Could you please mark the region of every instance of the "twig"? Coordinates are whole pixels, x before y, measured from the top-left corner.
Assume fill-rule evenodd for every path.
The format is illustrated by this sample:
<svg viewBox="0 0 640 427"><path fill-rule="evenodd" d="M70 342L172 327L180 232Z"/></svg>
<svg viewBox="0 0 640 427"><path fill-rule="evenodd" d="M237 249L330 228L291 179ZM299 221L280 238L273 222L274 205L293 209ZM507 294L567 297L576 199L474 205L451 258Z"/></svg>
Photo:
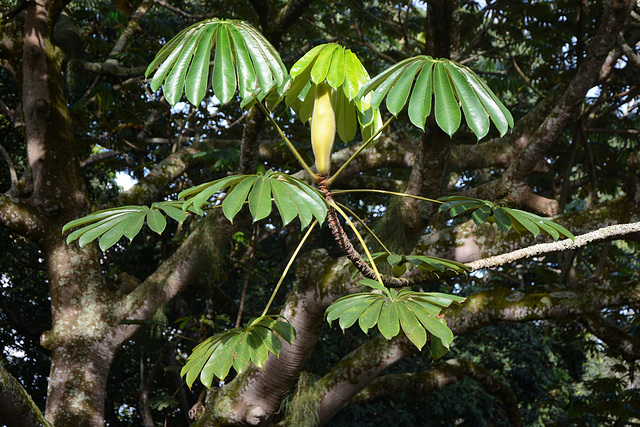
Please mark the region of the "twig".
<svg viewBox="0 0 640 427"><path fill-rule="evenodd" d="M575 240L567 239L555 242L539 244L505 254L479 260L466 264L473 271L499 266L519 260L553 252L565 251L579 248L587 245L591 243L640 232L640 221L635 223L621 224L614 225L596 230L582 235L576 236Z"/></svg>

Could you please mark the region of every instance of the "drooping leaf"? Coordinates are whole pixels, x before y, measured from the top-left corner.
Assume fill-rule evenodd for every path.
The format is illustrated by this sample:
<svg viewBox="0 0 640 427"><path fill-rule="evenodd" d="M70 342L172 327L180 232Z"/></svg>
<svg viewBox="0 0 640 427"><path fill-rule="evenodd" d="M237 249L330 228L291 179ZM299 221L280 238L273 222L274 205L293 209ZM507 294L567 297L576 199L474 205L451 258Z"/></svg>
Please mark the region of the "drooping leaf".
<svg viewBox="0 0 640 427"><path fill-rule="evenodd" d="M254 222L263 219L270 215L271 211L271 186L270 179L260 176L255 181L255 182L248 197L250 211Z"/></svg>
<svg viewBox="0 0 640 427"><path fill-rule="evenodd" d="M222 203L222 209L225 216L232 223L234 218L241 209L246 200L250 190L257 178L257 176L250 175L246 177L232 188Z"/></svg>
<svg viewBox="0 0 640 427"><path fill-rule="evenodd" d="M238 372L242 372L247 366L250 361L260 368L263 367L269 353L279 354L283 345L274 333L290 344L295 337L295 330L288 322L279 320L279 316L271 316L267 315L250 321L243 327L229 330L209 338L194 348L180 374L185 378L186 383L190 388L198 375L205 387L210 387L214 377L224 381L232 366Z"/></svg>
<svg viewBox="0 0 640 427"><path fill-rule="evenodd" d="M372 92L371 105L377 108L385 96L388 110L396 116L406 105L407 96L410 100L408 110L410 120L417 127L423 130L427 118L433 109L437 125L451 136L458 128L461 120L461 109L470 128L478 138L484 137L488 131L490 120L494 123L502 135L513 125L513 118L509 112L479 77L466 67L446 59L435 59L422 55L403 60L372 79L363 86L358 95L361 98Z"/></svg>
<svg viewBox="0 0 640 427"><path fill-rule="evenodd" d="M150 87L155 91L163 84L166 99L174 106L185 92L190 103L198 105L205 96L208 83L211 79L214 95L223 103L229 101L239 86L242 106L247 106L255 102L254 96L261 100L275 87L278 93L282 93L287 77L287 72L277 52L269 42L254 28L242 21L213 18L195 24L180 33L160 50L145 72L147 77L155 71ZM213 68L209 79L209 68ZM213 65L209 64L213 56Z"/></svg>

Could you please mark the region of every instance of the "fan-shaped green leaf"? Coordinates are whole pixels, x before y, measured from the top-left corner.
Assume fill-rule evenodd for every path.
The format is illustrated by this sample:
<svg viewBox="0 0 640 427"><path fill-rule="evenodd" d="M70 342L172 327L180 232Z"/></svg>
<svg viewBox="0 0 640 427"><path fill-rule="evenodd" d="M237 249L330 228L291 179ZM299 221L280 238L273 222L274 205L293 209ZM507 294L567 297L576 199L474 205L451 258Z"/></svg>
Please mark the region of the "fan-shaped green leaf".
<svg viewBox="0 0 640 427"><path fill-rule="evenodd" d="M321 225L323 223L326 217L327 213L327 208L328 204L324 198L319 191L311 187L307 184L297 179L290 176L285 176L286 180L292 183L300 189L311 199L313 203L310 203L310 209L314 216L318 221Z"/></svg>
<svg viewBox="0 0 640 427"><path fill-rule="evenodd" d="M233 365L238 373L242 372L250 361L251 349L248 343L248 334L244 333L238 338L233 359Z"/></svg>
<svg viewBox="0 0 640 427"><path fill-rule="evenodd" d="M250 349L251 357L251 361L257 366L262 369L268 357L269 352L267 347L264 343L260 335L257 332L253 331L248 336L247 342Z"/></svg>
<svg viewBox="0 0 640 427"><path fill-rule="evenodd" d="M483 205L476 209L472 214L472 218L476 224L477 225L479 225L486 221L490 216L492 212L491 208L485 205Z"/></svg>
<svg viewBox="0 0 640 427"><path fill-rule="evenodd" d="M202 35L206 30L206 26L198 29L186 42L180 54L168 75L164 83L164 91L166 99L171 105L175 105L179 101L185 87L185 79L196 47Z"/></svg>
<svg viewBox="0 0 640 427"><path fill-rule="evenodd" d="M361 88L358 94L358 98L362 98L370 92L375 91L392 76L396 74L400 70L404 68L411 63L415 61L419 61L428 59L431 60L431 58L426 56L417 56L415 57L407 58L395 64L364 84Z"/></svg>
<svg viewBox="0 0 640 427"><path fill-rule="evenodd" d="M138 206L123 206L121 207L108 209L95 212L88 215L69 222L63 226L62 233L82 225L98 221L99 220L122 214L139 212L142 208Z"/></svg>
<svg viewBox="0 0 640 427"><path fill-rule="evenodd" d="M234 186L222 203L222 209L225 216L232 223L233 219L241 209L253 185L257 178L256 176L248 176Z"/></svg>
<svg viewBox="0 0 640 427"><path fill-rule="evenodd" d="M408 110L408 114L411 122L424 131L424 127L426 119L431 113L431 105L433 94L433 80L432 75L433 65L433 61L427 61L422 68L414 86L409 103Z"/></svg>
<svg viewBox="0 0 640 427"><path fill-rule="evenodd" d="M238 81L238 87L240 95L243 100L242 104L244 106L251 101L253 94L257 87L256 84L257 82L255 72L248 49L244 40L235 27L229 25L228 29L234 47Z"/></svg>
<svg viewBox="0 0 640 427"><path fill-rule="evenodd" d="M202 370L202 369L215 349L220 343L215 337L211 337L195 347L187 362L181 371L181 376L185 376L185 381L190 388L191 386Z"/></svg>
<svg viewBox="0 0 640 427"><path fill-rule="evenodd" d="M478 139L484 138L488 132L490 124L487 112L464 76L460 70L454 65L450 63L444 63L445 66L451 80L454 84L458 100L460 101L465 116L466 122Z"/></svg>
<svg viewBox="0 0 640 427"><path fill-rule="evenodd" d="M250 211L255 222L270 215L272 207L271 206L271 185L270 180L262 176L258 176L255 182L248 197Z"/></svg>
<svg viewBox="0 0 640 427"><path fill-rule="evenodd" d="M540 228L526 215L520 211L514 209L508 208L502 208L512 219L514 225L517 223L537 237L540 233Z"/></svg>
<svg viewBox="0 0 640 427"><path fill-rule="evenodd" d="M212 355L213 356L210 360L213 366L213 372L216 377L222 380L225 379L233 365L237 344L241 337L241 333L234 333L226 338L220 344L220 348L215 351Z"/></svg>
<svg viewBox="0 0 640 427"><path fill-rule="evenodd" d="M360 88L365 82L369 80L369 75L355 54L346 48L344 56L345 76L343 87L343 90L348 99L351 100L355 98Z"/></svg>
<svg viewBox="0 0 640 427"><path fill-rule="evenodd" d="M461 121L461 114L449 79L445 69L444 64L438 62L434 66L434 90L435 100L434 111L436 121L440 128L451 137L458 128Z"/></svg>
<svg viewBox="0 0 640 427"><path fill-rule="evenodd" d="M425 65L423 61L417 61L406 67L398 80L389 91L386 100L386 105L389 112L395 116L403 109L409 97L415 76L420 69Z"/></svg>

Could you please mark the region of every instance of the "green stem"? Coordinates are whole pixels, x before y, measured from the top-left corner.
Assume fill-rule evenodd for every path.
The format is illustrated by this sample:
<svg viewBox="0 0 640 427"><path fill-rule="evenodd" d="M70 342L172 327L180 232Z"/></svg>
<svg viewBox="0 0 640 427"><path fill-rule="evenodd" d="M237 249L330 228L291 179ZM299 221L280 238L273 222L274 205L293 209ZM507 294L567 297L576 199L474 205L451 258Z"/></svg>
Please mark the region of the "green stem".
<svg viewBox="0 0 640 427"><path fill-rule="evenodd" d="M378 193L399 196L403 197L407 197L430 202L436 203L443 204L444 202L437 200L423 197L409 194L405 193L394 192L390 191L373 189L347 189L343 190L333 190L332 192L333 194L348 193L368 192L373 193Z"/></svg>
<svg viewBox="0 0 640 427"><path fill-rule="evenodd" d="M266 306L261 316L265 316L269 309L285 277L298 254L313 229L318 222L316 219L311 225L300 242L286 266Z"/></svg>
<svg viewBox="0 0 640 427"><path fill-rule="evenodd" d="M361 235L355 226L345 213L344 213L336 203L332 201L330 204L345 220L349 225L354 232L356 236L360 242L370 262L375 274L376 278L380 284L384 285L382 278L372 257Z"/></svg>
<svg viewBox="0 0 640 427"><path fill-rule="evenodd" d="M346 206L343 204L336 202L337 204L347 211L358 220L363 227L364 227L383 249L387 254L391 255L391 252L389 250L377 236L364 222L361 218L360 218L351 210Z"/></svg>
<svg viewBox="0 0 640 427"><path fill-rule="evenodd" d="M327 180L327 185L331 185L335 180L348 166L357 156L362 151L369 146L380 133L394 120L395 116L393 116L385 122L382 127L365 142L361 146L339 169L336 173Z"/></svg>
<svg viewBox="0 0 640 427"><path fill-rule="evenodd" d="M303 168L316 183L319 178L317 174L314 173L306 163L302 157L278 125L262 102L257 101L257 103L262 109L266 116L270 122L276 129L279 134L287 146L299 163Z"/></svg>

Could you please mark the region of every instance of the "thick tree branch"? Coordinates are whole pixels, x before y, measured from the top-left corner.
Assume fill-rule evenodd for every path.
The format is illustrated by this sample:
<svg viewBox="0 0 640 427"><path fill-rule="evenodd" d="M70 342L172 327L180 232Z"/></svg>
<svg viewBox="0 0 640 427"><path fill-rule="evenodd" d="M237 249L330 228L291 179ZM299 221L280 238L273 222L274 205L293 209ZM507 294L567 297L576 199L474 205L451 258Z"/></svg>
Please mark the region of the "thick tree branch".
<svg viewBox="0 0 640 427"><path fill-rule="evenodd" d="M192 156L214 145L215 140L203 140L197 145L185 147L168 156L156 165L149 173L128 190L122 193L115 199L110 202L110 206L118 206L130 204L147 204L157 200L166 193L167 186L186 171L194 162L199 161Z"/></svg>
<svg viewBox="0 0 640 427"><path fill-rule="evenodd" d="M0 225L4 226L13 231L21 235L34 240L43 236L46 231L41 218L33 208L23 203L18 199L2 194L0 194Z"/></svg>
<svg viewBox="0 0 640 427"><path fill-rule="evenodd" d="M287 32L289 28L304 12L312 2L314 0L289 0L285 6L281 8L273 23L269 36L271 42L276 46L278 46L283 35Z"/></svg>
<svg viewBox="0 0 640 427"><path fill-rule="evenodd" d="M390 374L375 379L365 388L349 401L349 405L353 405L370 400L387 397L395 393L408 392L419 398L425 399L432 392L459 381L466 377L470 377L482 384L487 391L500 399L503 405L511 426L518 427L524 425L519 409L517 399L510 387L498 378L482 367L469 361L461 359L451 359L438 363L426 371L414 373Z"/></svg>
<svg viewBox="0 0 640 427"><path fill-rule="evenodd" d="M42 413L27 392L18 382L6 369L0 362L0 423L8 427L22 427L26 426L35 427L51 427L50 423L46 421Z"/></svg>
<svg viewBox="0 0 640 427"><path fill-rule="evenodd" d="M383 336L378 336L370 340L346 356L333 367L331 371L313 385L311 393L319 398L320 402L318 407L319 425L325 425L359 392L368 385L386 369L417 350L403 333L390 340L386 340Z"/></svg>
<svg viewBox="0 0 640 427"><path fill-rule="evenodd" d="M578 320L587 330L620 353L624 359L631 362L640 359L640 339L619 328L616 324L609 320L598 314L587 314L579 316Z"/></svg>
<svg viewBox="0 0 640 427"><path fill-rule="evenodd" d="M599 310L637 303L640 299L640 287L635 284L623 283L612 285L602 282L579 292L567 291L529 293L503 288L495 289L471 295L463 304L455 304L443 310L448 325L455 335L462 335L489 325L501 322L523 322L535 320L555 319L597 312Z"/></svg>
<svg viewBox="0 0 640 427"><path fill-rule="evenodd" d="M532 136L527 146L518 156L502 177L478 189L476 193L479 197L485 197L489 195L498 197L514 192L524 184L528 175L565 128L571 119L575 117L576 110L588 91L597 81L601 69L625 21L634 2L630 0L612 0L607 5L599 28L591 41L589 50L585 59L579 67L575 76L552 111Z"/></svg>

